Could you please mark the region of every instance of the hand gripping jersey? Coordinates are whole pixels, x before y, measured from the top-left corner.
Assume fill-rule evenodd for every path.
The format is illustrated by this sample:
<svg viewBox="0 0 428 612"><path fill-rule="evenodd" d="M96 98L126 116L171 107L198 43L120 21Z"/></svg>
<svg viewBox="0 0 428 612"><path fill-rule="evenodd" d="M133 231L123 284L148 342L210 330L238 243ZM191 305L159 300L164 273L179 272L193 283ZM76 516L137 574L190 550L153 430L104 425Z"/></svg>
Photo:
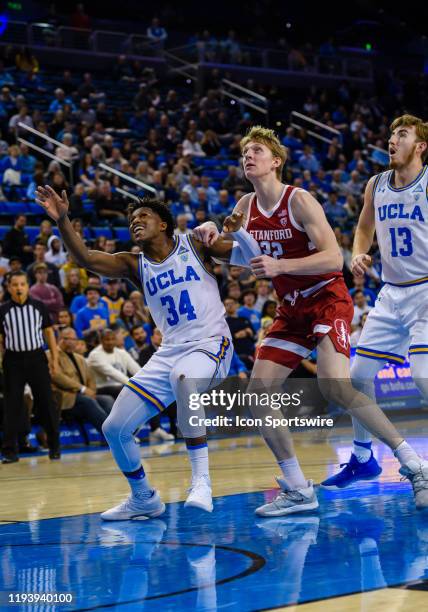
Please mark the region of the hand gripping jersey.
<svg viewBox="0 0 428 612"><path fill-rule="evenodd" d="M428 200L427 196L428 182L428 171L426 165L418 175L408 186L401 188L396 188L392 186L393 174L392 170L380 174L376 177L373 188L373 201L375 216L376 233L381 255L382 271L382 279L387 283L406 286L428 282Z"/></svg>
<svg viewBox="0 0 428 612"><path fill-rule="evenodd" d="M258 205L256 193L251 197L247 220L246 229L257 241L263 254L279 259L291 259L302 258L317 253L317 249L310 240L303 227L298 224L294 218L291 206L293 196L298 189L291 186L285 185L280 199L271 211L265 211ZM303 291L319 285L319 287L338 277L342 277L342 272L308 275L293 275L285 274L273 278L272 283L279 297L283 299L287 294L292 296L295 291Z"/></svg>
<svg viewBox="0 0 428 612"><path fill-rule="evenodd" d="M218 336L230 337L230 331L225 319L225 310L220 297L216 279L206 269L193 245L191 237L184 235L178 235L172 252L161 262L155 262L141 252L139 262L139 273L147 305L156 324L163 336L163 345L173 345L199 341Z"/></svg>

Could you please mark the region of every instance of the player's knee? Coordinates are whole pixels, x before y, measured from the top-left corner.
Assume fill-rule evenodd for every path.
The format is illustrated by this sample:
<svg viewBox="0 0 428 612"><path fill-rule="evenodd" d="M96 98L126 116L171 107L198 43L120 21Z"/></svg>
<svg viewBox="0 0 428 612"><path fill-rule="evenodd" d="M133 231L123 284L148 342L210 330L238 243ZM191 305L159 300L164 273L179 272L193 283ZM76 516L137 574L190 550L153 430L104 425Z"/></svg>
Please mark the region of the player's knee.
<svg viewBox="0 0 428 612"><path fill-rule="evenodd" d="M114 420L109 417L107 417L107 419L103 422L102 426L102 430L103 434L107 440L110 440L118 436L119 432L119 431L114 421Z"/></svg>

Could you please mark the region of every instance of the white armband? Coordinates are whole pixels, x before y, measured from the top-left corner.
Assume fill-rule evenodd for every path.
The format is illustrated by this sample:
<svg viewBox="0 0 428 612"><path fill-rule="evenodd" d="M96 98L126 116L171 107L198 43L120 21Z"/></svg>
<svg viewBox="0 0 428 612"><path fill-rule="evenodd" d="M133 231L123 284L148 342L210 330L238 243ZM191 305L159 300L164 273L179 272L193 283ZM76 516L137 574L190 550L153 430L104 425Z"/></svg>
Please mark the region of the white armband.
<svg viewBox="0 0 428 612"><path fill-rule="evenodd" d="M232 235L234 239L230 260L230 264L250 268L250 261L252 258L262 255L261 250L258 243L244 228L240 228L237 232L233 232Z"/></svg>

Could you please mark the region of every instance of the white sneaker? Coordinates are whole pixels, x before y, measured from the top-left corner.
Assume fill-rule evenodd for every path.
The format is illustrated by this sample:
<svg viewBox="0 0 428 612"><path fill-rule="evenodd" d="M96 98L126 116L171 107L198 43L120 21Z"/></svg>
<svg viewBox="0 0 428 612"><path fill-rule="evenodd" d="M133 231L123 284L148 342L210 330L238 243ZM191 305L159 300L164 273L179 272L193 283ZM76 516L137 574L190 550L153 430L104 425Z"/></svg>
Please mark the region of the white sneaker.
<svg viewBox="0 0 428 612"><path fill-rule="evenodd" d="M161 500L158 493L155 489L151 497L144 499L136 499L132 494L122 503L100 514L102 520L107 521L136 520L144 520L157 517L165 512L165 505Z"/></svg>
<svg viewBox="0 0 428 612"><path fill-rule="evenodd" d="M416 509L420 510L424 510L428 508L428 462L424 460L419 461L411 460L399 469L399 473L410 481L413 487Z"/></svg>
<svg viewBox="0 0 428 612"><path fill-rule="evenodd" d="M290 489L282 478L276 478L277 481L281 488L281 491L275 499L271 502L258 507L255 511L257 515L265 517L283 516L294 513L313 510L317 509L319 506L313 486L313 481L309 480L306 487L294 490Z"/></svg>
<svg viewBox="0 0 428 612"><path fill-rule="evenodd" d="M166 431L163 428L159 427L158 428L151 432L150 431L149 437L150 441L171 441L175 440L175 436L171 434Z"/></svg>
<svg viewBox="0 0 428 612"><path fill-rule="evenodd" d="M213 508L211 484L209 476L205 474L193 480L190 488L189 489L189 494L183 507L195 507L211 513Z"/></svg>

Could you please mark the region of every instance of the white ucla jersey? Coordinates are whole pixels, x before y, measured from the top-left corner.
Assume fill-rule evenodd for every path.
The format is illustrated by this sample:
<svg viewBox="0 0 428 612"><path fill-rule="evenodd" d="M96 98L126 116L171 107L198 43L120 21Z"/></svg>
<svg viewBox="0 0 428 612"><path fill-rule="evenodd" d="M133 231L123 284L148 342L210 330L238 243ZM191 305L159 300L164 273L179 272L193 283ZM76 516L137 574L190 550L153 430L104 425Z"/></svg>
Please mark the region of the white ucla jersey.
<svg viewBox="0 0 428 612"><path fill-rule="evenodd" d="M230 331L225 319L225 309L220 297L216 278L207 271L194 246L191 237L186 235L178 235L173 250L163 262L156 262L141 253L139 263L139 272L147 305L155 323L163 335L163 345L173 345L204 340L216 336L230 337Z"/></svg>
<svg viewBox="0 0 428 612"><path fill-rule="evenodd" d="M392 186L393 174L392 170L381 173L375 179L373 191L373 201L375 212L376 233L381 255L382 269L382 279L387 283L407 286L428 281L428 174L427 167L425 165L413 182L403 188L396 188Z"/></svg>

